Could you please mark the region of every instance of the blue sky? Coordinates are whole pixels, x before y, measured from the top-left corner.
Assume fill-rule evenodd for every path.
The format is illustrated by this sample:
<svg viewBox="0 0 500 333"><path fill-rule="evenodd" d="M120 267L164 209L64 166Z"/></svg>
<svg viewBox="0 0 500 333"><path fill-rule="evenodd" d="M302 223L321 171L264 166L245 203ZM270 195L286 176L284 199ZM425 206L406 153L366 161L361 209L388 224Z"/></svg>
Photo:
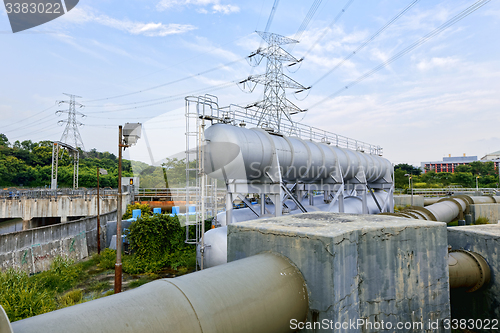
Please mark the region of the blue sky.
<svg viewBox="0 0 500 333"><path fill-rule="evenodd" d="M268 0L243 1L227 0L152 0L121 1L109 0L82 0L73 10L56 20L23 32L12 34L5 8L0 8L0 133L6 134L11 142L18 140L59 140L64 128L56 123L65 117L54 114L66 105L56 106L54 101L68 99L62 93L79 94L86 118L78 119L86 125L79 128L86 148L117 153L117 126L126 122L143 122L148 131L148 140L157 160L184 150L184 95L209 93L217 95L222 106L232 103L243 105L262 99L262 89L258 88L251 94L230 83L264 71L265 64L253 69L244 58L262 44L255 30L264 30L274 1ZM493 0L414 50L373 75L338 94L333 94L429 33L475 2L471 0L432 1L420 0L408 12L336 70L312 87L309 94L302 94L297 101L291 91L288 99L309 112L298 116L304 123L383 147L385 156L392 162L419 165L421 161L439 160L444 156L483 155L500 149L499 119L500 99L500 53L498 40L500 3ZM349 1L324 0L291 52L298 58L306 55L301 67L294 73L285 73L306 86L313 84L413 1L407 0L354 1L335 24L330 24ZM280 0L269 31L294 38L314 1ZM148 161L143 139L138 146L129 150L131 158ZM195 75L217 67L221 68L201 75ZM193 76L174 84L163 84Z"/></svg>

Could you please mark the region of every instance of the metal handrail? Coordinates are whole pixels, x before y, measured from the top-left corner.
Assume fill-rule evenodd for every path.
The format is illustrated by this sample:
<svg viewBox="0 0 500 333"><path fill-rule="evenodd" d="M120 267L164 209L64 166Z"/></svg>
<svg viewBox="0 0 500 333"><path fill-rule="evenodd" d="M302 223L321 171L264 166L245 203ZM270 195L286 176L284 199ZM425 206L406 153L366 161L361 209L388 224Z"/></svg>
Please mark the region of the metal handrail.
<svg viewBox="0 0 500 333"><path fill-rule="evenodd" d="M40 188L30 189L26 189L8 188L0 191L0 199L50 199L59 197L64 196L74 198L81 198L88 199L92 197L97 195L97 189L88 189L84 188L76 189L69 188L49 189ZM113 196L117 196L117 189L105 188L100 190L100 197Z"/></svg>
<svg viewBox="0 0 500 333"><path fill-rule="evenodd" d="M291 122L287 119L282 119L281 127L283 132L288 135L293 135L305 140L310 140L334 145L338 147L345 148L368 153L374 155L382 156L383 150L380 146L371 144L310 126L298 123ZM218 122L227 123L237 126L244 126L247 124L258 126L258 120L255 116L259 111L253 107L246 108L232 104L227 107L221 108L216 107L202 108L198 109L198 116L207 119Z"/></svg>

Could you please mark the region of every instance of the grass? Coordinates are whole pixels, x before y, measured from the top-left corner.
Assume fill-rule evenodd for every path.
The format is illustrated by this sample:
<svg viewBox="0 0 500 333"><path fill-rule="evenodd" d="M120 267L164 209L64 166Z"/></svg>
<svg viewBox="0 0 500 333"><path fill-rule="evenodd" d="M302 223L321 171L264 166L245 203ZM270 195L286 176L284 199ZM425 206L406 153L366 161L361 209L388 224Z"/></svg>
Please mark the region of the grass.
<svg viewBox="0 0 500 333"><path fill-rule="evenodd" d="M94 255L86 260L76 263L69 259L59 257L54 260L50 270L30 276L23 272L17 271L11 269L5 272L0 272L0 303L6 312L11 322L19 320L69 306L114 294L113 288L114 278L114 268L116 257L116 251L107 249L99 255ZM174 267L155 267L156 273L145 273L141 268L152 268L151 264L142 262L134 256L124 255L122 259L124 264L123 283L122 291L132 289L154 280L167 277L173 277L194 271L194 266L184 266L179 264ZM194 262L189 258L178 258L183 262ZM125 269L128 262L129 272Z"/></svg>

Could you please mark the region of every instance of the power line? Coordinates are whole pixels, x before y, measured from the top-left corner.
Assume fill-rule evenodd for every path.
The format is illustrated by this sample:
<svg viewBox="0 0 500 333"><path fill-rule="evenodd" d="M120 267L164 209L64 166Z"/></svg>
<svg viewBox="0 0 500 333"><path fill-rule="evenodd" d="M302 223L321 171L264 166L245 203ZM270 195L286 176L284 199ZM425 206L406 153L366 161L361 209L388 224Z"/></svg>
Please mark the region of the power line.
<svg viewBox="0 0 500 333"><path fill-rule="evenodd" d="M302 23L292 39L294 39L299 41L310 22L313 17L315 14L322 1L323 0L315 0L312 5ZM289 49L289 52L291 52L295 46L297 44L292 44Z"/></svg>
<svg viewBox="0 0 500 333"><path fill-rule="evenodd" d="M268 32L273 20L275 12L276 12L277 7L279 3L279 0L275 0L269 17L265 28L265 32Z"/></svg>
<svg viewBox="0 0 500 333"><path fill-rule="evenodd" d="M44 127L40 129L37 129L37 133L41 132L45 132L50 129L53 129L58 128L56 124L51 124L51 125ZM24 133L23 135L19 135L10 139L14 140L26 136Z"/></svg>
<svg viewBox="0 0 500 333"><path fill-rule="evenodd" d="M28 123L19 127L9 130L5 131L5 133L14 132L18 131L19 130L23 130L31 127L36 126L47 123L48 122L52 122L55 120L50 118L43 120L45 121L39 121L44 118L42 118L40 119L35 121L31 123Z"/></svg>
<svg viewBox="0 0 500 333"><path fill-rule="evenodd" d="M169 99L180 96L182 94L179 94L175 95L171 95L169 96L152 99L135 102L126 103L110 105L86 105L86 107L97 107L102 108L117 107L130 105L134 105L153 102ZM209 88L202 88L197 90L185 93L186 95L190 95L199 92L200 90L211 89ZM213 86L211 87L217 87L222 86L227 84L227 85L237 82L235 81L229 81L219 85ZM87 113L97 113L112 112L121 111L122 109L118 110L104 111L90 112ZM149 105L139 106L135 107L138 108L151 105L150 103ZM127 108L123 110L133 109L131 108Z"/></svg>
<svg viewBox="0 0 500 333"><path fill-rule="evenodd" d="M399 13L389 21L377 31L370 37L366 40L355 50L347 56L336 65L332 69L327 72L312 84L311 87L315 85L324 79L345 63L347 61L354 56L361 50L378 36L401 17L415 5L419 0L414 0L406 7Z"/></svg>
<svg viewBox="0 0 500 333"><path fill-rule="evenodd" d="M426 42L451 26L474 12L492 0L479 0L472 5L461 12L431 32L393 56L391 58L375 67L347 85L310 107L313 108L338 95L347 89L357 84L387 66Z"/></svg>
<svg viewBox="0 0 500 333"><path fill-rule="evenodd" d="M193 91L182 93L161 98L160 99L164 101L149 104L119 109L104 111L87 112L88 114L101 113L99 114L106 113L117 112L137 109L140 108L158 105L181 99L183 99L185 96L202 92L208 92L223 89L232 85L238 82L240 80L235 80L233 81L226 82L219 85L213 86L210 88L203 88ZM88 116L90 117L99 118L94 116ZM111 117L106 119L112 119ZM144 103L142 102L136 102L139 103ZM153 99L149 101L154 101ZM148 102L147 100L143 102ZM131 103L134 104L136 103Z"/></svg>
<svg viewBox="0 0 500 333"><path fill-rule="evenodd" d="M218 48L214 47L207 51L196 55L190 58L188 58L173 65L169 67L152 72L149 73L126 81L124 82L131 82L148 76L153 75L171 68L177 68L178 66L179 65L187 62L202 56L208 53L212 52ZM226 46L246 37L250 36L252 33L245 35L237 38L229 42L223 43L225 44L220 44L220 46ZM98 90L101 88L97 88L99 89L86 90L87 92L92 91ZM86 103L90 101L84 101Z"/></svg>
<svg viewBox="0 0 500 333"><path fill-rule="evenodd" d="M341 10L327 28L323 32L310 48L307 51L302 58L302 59L306 57L312 50L325 36L329 29L333 27L337 22L350 6L354 0L348 0L347 2Z"/></svg>
<svg viewBox="0 0 500 333"><path fill-rule="evenodd" d="M42 114L42 113L47 111L54 107L55 107L55 103L54 105L35 114L26 118L24 118L16 122L6 125L4 126L7 127L23 122L27 119L35 117L38 115ZM27 125L26 124L21 127L22 128L23 128ZM12 131L11 129L10 131Z"/></svg>
<svg viewBox="0 0 500 333"><path fill-rule="evenodd" d="M133 92L114 96L97 99L84 101L86 103L94 102L99 101L103 101L118 98L129 96L137 94L156 89L163 87L180 82L199 76L203 75L216 70L226 67L239 62L249 57L245 57L234 61L224 64L202 72L182 78L162 84Z"/></svg>

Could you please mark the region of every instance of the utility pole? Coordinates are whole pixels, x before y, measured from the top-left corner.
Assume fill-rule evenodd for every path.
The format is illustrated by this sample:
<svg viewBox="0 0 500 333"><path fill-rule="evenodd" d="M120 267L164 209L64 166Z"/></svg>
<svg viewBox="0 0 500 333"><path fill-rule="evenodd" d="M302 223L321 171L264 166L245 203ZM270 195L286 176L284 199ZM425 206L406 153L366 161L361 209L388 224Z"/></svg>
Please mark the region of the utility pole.
<svg viewBox="0 0 500 333"><path fill-rule="evenodd" d="M122 214L121 210L122 206L122 148L126 148L126 145L123 144L122 131L122 127L120 124L119 129L119 141L118 148L119 152L118 161L118 187L117 210L117 225L116 244L116 248L117 254L115 266L114 294L121 292L122 286L122 262L121 258L122 242L122 229L121 231Z"/></svg>
<svg viewBox="0 0 500 333"><path fill-rule="evenodd" d="M100 254L100 196L99 189L100 185L99 182L99 178L100 170L98 166L97 169L97 214L97 253Z"/></svg>
<svg viewBox="0 0 500 333"><path fill-rule="evenodd" d="M117 209L117 219L116 242L116 249L117 253L116 257L115 270L114 293L119 293L122 289L122 222L122 149L125 149L135 144L141 135L142 125L139 123L134 124L126 123L123 132L121 124L119 127L118 154L118 186Z"/></svg>

